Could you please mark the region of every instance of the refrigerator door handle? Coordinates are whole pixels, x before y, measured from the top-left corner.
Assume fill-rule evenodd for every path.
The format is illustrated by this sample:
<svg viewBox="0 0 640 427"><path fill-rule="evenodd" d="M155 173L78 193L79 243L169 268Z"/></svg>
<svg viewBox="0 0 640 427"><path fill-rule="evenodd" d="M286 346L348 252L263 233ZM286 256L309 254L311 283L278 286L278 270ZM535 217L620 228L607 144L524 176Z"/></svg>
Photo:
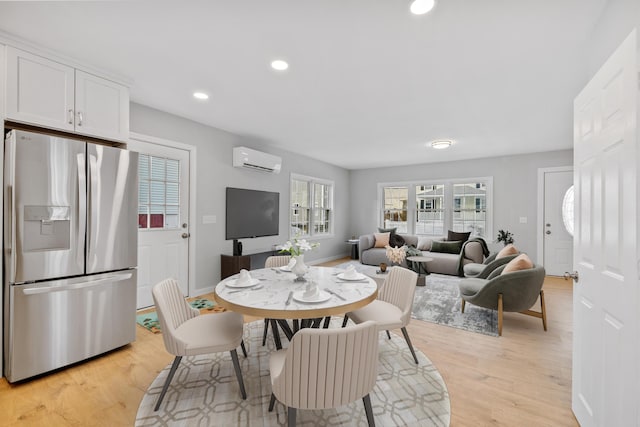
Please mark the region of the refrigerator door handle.
<svg viewBox="0 0 640 427"><path fill-rule="evenodd" d="M16 131L14 130L9 133L7 137L7 149L6 156L8 157L5 168L6 180L5 184L7 189L7 198L8 206L5 207L5 213L8 217L7 220L10 228L9 245L9 266L10 270L8 276L9 283L15 283L17 266L16 243L16 212L14 211L15 203L15 194L14 190L15 184L15 170Z"/></svg>
<svg viewBox="0 0 640 427"><path fill-rule="evenodd" d="M88 170L87 201L87 222L87 265L85 266L87 273L95 266L96 258L94 243L97 237L95 235L99 219L97 216L97 207L94 201L96 190L94 187L98 184L98 168L96 156L88 154L89 167Z"/></svg>
<svg viewBox="0 0 640 427"><path fill-rule="evenodd" d="M86 229L86 172L85 155L80 153L77 156L78 194L77 192L78 199L77 226L76 234L77 238L77 248L84 248ZM78 249L77 254L77 263L80 265L84 265L84 251Z"/></svg>
<svg viewBox="0 0 640 427"><path fill-rule="evenodd" d="M130 279L134 273L128 272L126 273L121 273L99 278L97 279L87 281L83 279L77 279L78 281L74 283L70 283L66 285L58 286L35 287L22 289L23 295L32 295L55 292L71 290L84 289L100 285L108 282L110 283L122 281ZM71 279L70 282L74 282Z"/></svg>

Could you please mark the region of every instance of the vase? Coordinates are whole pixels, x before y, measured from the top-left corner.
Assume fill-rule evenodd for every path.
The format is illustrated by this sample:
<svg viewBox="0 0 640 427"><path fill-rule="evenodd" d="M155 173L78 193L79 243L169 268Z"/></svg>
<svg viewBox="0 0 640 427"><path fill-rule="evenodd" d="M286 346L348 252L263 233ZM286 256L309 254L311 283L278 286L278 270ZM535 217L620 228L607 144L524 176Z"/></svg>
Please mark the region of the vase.
<svg viewBox="0 0 640 427"><path fill-rule="evenodd" d="M308 268L304 262L304 255L293 256L295 263L291 270L296 276L295 282L306 282L304 276L308 270Z"/></svg>

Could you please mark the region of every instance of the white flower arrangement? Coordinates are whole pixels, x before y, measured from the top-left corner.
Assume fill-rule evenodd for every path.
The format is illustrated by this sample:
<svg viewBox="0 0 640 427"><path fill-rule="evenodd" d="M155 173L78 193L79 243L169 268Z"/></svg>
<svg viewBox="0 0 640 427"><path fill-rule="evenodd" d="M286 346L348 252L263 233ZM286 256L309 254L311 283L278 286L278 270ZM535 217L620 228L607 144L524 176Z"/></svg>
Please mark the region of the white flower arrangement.
<svg viewBox="0 0 640 427"><path fill-rule="evenodd" d="M300 239L294 238L293 241L288 241L282 245L277 246L281 253L287 252L292 256L299 256L305 252L310 251L319 246L319 243L310 243L305 239Z"/></svg>
<svg viewBox="0 0 640 427"><path fill-rule="evenodd" d="M400 247L393 247L386 245L386 256L392 263L401 264L404 260L406 256L406 251L404 246Z"/></svg>

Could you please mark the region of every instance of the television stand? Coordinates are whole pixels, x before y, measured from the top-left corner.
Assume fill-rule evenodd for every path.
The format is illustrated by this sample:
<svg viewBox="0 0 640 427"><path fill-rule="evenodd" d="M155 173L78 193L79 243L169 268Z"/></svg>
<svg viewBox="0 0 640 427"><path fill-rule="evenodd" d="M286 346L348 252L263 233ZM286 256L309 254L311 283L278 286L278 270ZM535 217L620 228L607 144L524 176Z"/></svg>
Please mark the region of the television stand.
<svg viewBox="0 0 640 427"><path fill-rule="evenodd" d="M229 255L221 254L221 280L233 275L239 273L241 269L251 270L252 269L264 268L265 261L269 256L278 255L278 250L272 250L246 255Z"/></svg>

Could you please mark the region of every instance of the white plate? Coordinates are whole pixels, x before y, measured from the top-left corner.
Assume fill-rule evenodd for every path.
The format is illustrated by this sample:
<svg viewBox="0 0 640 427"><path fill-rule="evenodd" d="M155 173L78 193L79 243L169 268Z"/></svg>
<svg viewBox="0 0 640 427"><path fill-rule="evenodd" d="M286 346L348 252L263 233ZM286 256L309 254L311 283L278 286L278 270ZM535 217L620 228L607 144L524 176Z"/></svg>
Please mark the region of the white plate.
<svg viewBox="0 0 640 427"><path fill-rule="evenodd" d="M289 269L288 266L283 266L278 268L282 271L289 272L291 272L292 271L290 267Z"/></svg>
<svg viewBox="0 0 640 427"><path fill-rule="evenodd" d="M293 293L293 299L299 302L308 303L319 303L327 301L331 299L332 295L324 291L319 291L319 293L315 298L309 299L303 297L305 291L297 291Z"/></svg>
<svg viewBox="0 0 640 427"><path fill-rule="evenodd" d="M345 273L341 273L337 275L338 278L342 280L351 281L362 281L362 280L367 278L367 276L361 273L356 272L355 276L351 277L349 277L345 276Z"/></svg>
<svg viewBox="0 0 640 427"><path fill-rule="evenodd" d="M225 283L226 286L233 288L246 288L254 286L260 283L259 279L253 278L251 280L245 283L238 283L237 280L239 279L232 279Z"/></svg>

